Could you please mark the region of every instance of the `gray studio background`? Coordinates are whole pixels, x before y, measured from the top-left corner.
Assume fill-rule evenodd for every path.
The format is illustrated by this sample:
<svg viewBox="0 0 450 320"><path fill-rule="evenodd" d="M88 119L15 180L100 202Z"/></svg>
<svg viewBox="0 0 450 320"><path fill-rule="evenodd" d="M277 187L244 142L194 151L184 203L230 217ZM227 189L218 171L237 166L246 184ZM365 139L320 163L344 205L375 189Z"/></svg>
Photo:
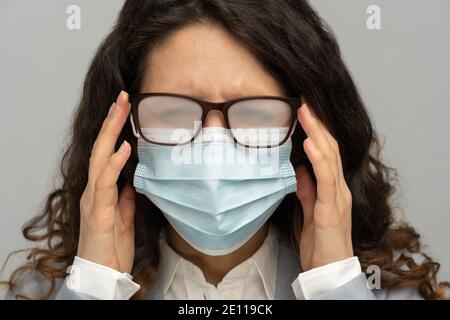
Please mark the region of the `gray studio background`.
<svg viewBox="0 0 450 320"><path fill-rule="evenodd" d="M421 233L428 252L441 263L440 280L450 280L450 168L450 58L450 1L446 0L371 0L313 0L312 3L333 28L339 40L344 56L379 132L385 141L384 160L399 170L401 186L400 201L407 220ZM0 0L0 99L1 103L0 130L0 260L2 264L9 252L25 246L20 229L24 222L38 212L51 188L73 111L79 99L82 83L89 63L98 45L111 27L124 0L44 0L40 1ZM382 30L371 31L366 28L366 8L373 3L381 7ZM67 7L73 4L81 7L81 30L70 31L66 27Z"/></svg>

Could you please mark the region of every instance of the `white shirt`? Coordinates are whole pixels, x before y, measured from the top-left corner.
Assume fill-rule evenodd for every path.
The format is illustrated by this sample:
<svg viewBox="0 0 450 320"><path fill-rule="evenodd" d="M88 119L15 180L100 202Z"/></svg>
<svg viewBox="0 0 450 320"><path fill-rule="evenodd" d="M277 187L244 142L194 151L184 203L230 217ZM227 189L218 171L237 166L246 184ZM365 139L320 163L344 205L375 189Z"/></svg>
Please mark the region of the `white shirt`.
<svg viewBox="0 0 450 320"><path fill-rule="evenodd" d="M227 273L217 287L207 282L201 269L197 266L179 255L168 245L164 232L161 233L160 239L160 243L162 258L160 267L164 270L163 279L164 289L163 293L165 299L208 299L241 300L246 299L265 300L274 298L276 281L277 260L270 258L278 256L279 238L279 233L277 229L271 226L267 236L260 248L248 259L239 264Z"/></svg>
<svg viewBox="0 0 450 320"><path fill-rule="evenodd" d="M279 244L279 232L274 225L270 225L268 234L262 245L251 257L235 267L227 273L217 287L207 282L200 268L176 253L168 244L164 231L160 235L161 260L160 269L163 273L163 293L164 299L193 299L236 300L254 299L273 300L275 293ZM73 265L68 269L67 284L70 289L101 299L130 299L141 287L132 281L131 275L122 273L110 268L88 261L76 256ZM292 282L292 289L297 299L309 299L341 286L359 275L362 271L357 256L303 272Z"/></svg>

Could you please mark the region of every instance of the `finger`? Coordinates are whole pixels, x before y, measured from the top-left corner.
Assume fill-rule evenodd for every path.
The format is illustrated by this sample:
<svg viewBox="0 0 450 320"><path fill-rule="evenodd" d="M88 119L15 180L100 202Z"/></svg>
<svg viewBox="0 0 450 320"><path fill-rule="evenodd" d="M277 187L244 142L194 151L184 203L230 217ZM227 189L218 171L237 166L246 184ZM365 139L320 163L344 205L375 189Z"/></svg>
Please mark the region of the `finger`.
<svg viewBox="0 0 450 320"><path fill-rule="evenodd" d="M117 204L116 183L121 171L126 163L131 153L131 148L127 141L124 142L118 151L111 156L106 166L96 181L94 195L94 212L102 212L106 209L114 208Z"/></svg>
<svg viewBox="0 0 450 320"><path fill-rule="evenodd" d="M316 177L317 183L317 201L322 204L335 204L336 200L336 176L331 168L329 161L325 156L322 150L318 149L317 147L311 138L307 138L304 142L304 148L305 152L309 159L313 167L314 173Z"/></svg>
<svg viewBox="0 0 450 320"><path fill-rule="evenodd" d="M304 221L304 226L309 224L313 222L314 207L316 200L316 186L313 180L309 174L305 166L303 165L296 168L297 186L297 190L296 194L301 203L303 211Z"/></svg>
<svg viewBox="0 0 450 320"><path fill-rule="evenodd" d="M334 153L335 166L338 176L337 183L338 181L338 187L342 190L344 190L344 184L346 184L344 176L342 163L339 146L335 138L334 137L321 121L317 121L318 125L323 134L327 140L330 146Z"/></svg>
<svg viewBox="0 0 450 320"><path fill-rule="evenodd" d="M335 155L335 172L337 172L337 177L336 181L337 185L337 192L341 195L337 197L337 201L342 205L346 205L351 204L351 194L346 182L343 170L343 165L339 145L334 137L325 125L320 120L317 122L322 132L326 138L333 151Z"/></svg>
<svg viewBox="0 0 450 320"><path fill-rule="evenodd" d="M323 153L326 158L333 162L333 166L330 166L337 175L337 166L335 169L335 161L336 155L321 127L321 122L312 112L306 103L302 105L302 107L298 109L298 119L308 137L312 139L317 148L321 149Z"/></svg>
<svg viewBox="0 0 450 320"><path fill-rule="evenodd" d="M90 160L89 177L90 182L94 183L108 162L111 156L114 152L115 145L122 129L127 120L131 107L128 101L128 95L126 92L122 91L117 100L112 106L108 115L104 122L97 138L94 144Z"/></svg>
<svg viewBox="0 0 450 320"><path fill-rule="evenodd" d="M134 227L135 204L135 200L136 194L135 190L128 184L123 188L119 197L119 201L118 205L123 225L127 228L131 228Z"/></svg>
<svg viewBox="0 0 450 320"><path fill-rule="evenodd" d="M339 145L335 138L331 133L328 128L324 125L322 121L321 121L316 118L317 120L317 126L318 124L320 130L327 140L329 145L336 156L337 164L339 168L341 173L342 173L342 165ZM314 113L309 109L313 114L314 117Z"/></svg>
<svg viewBox="0 0 450 320"><path fill-rule="evenodd" d="M335 151L334 151L336 156L335 158L335 162L336 162L335 166L337 169L337 184L338 192L340 195L338 198L338 202L340 201L345 203L346 201L347 203L347 198L345 194L344 193L348 191L348 188L345 179L343 171L343 167L340 152L337 141L335 139L328 130L324 127L323 130L330 144Z"/></svg>

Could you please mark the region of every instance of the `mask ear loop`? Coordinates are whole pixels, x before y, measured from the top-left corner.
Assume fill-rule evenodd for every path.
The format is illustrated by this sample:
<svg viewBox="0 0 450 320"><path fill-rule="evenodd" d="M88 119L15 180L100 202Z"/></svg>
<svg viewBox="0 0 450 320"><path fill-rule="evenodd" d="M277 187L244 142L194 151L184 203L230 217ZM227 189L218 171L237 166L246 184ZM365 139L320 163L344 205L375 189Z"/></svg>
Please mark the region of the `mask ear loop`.
<svg viewBox="0 0 450 320"><path fill-rule="evenodd" d="M134 114L130 114L130 121L132 126L132 130L135 137L137 138L141 137L140 136L137 130L136 129L134 120L133 115Z"/></svg>

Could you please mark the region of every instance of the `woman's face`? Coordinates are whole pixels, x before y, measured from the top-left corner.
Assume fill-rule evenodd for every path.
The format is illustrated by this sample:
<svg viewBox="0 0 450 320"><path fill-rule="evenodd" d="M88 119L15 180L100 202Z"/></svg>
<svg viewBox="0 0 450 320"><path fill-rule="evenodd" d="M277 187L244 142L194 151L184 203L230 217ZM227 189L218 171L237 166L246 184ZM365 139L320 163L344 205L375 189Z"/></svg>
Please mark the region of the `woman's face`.
<svg viewBox="0 0 450 320"><path fill-rule="evenodd" d="M224 28L210 24L200 24L189 26L179 30L173 34L160 45L151 51L146 62L146 71L140 92L164 92L184 94L213 102L221 102L235 98L245 96L263 95L286 96L285 91L281 86L246 49L239 44ZM224 127L225 125L222 113L218 111L210 111L202 127Z"/></svg>

